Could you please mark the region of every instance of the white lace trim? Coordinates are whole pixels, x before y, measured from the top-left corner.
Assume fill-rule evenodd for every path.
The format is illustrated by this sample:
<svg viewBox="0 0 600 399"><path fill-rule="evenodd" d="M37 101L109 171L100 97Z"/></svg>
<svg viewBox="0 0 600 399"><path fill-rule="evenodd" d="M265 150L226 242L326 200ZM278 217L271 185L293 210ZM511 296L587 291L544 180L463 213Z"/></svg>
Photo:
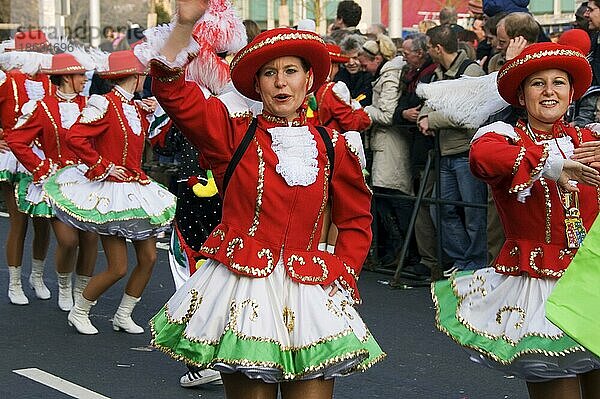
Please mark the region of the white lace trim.
<svg viewBox="0 0 600 399"><path fill-rule="evenodd" d="M17 121L13 129L18 129L22 127L30 118L35 110L37 106L37 100L29 100L29 101L25 103L21 109L21 115L19 116Z"/></svg>
<svg viewBox="0 0 600 399"><path fill-rule="evenodd" d="M134 133L139 136L141 133L141 122L137 111L135 106L127 103L122 103L122 108L128 123Z"/></svg>
<svg viewBox="0 0 600 399"><path fill-rule="evenodd" d="M59 102L59 108L61 120L61 126L65 129L70 129L77 120L81 112L77 103L69 102Z"/></svg>
<svg viewBox="0 0 600 399"><path fill-rule="evenodd" d="M165 65L171 68L181 68L188 64L191 57L195 57L200 50L200 46L191 36L187 47L181 50L173 61L168 61L160 52L166 43L174 27L174 23L170 23L147 29L144 33L146 40L142 43L134 48L134 53L142 64L147 66L152 59L156 59Z"/></svg>
<svg viewBox="0 0 600 399"><path fill-rule="evenodd" d="M34 81L26 78L25 82L25 86L26 90L29 100L41 100L45 95L45 90L43 82Z"/></svg>
<svg viewBox="0 0 600 399"><path fill-rule="evenodd" d="M318 153L316 143L312 134L306 125L299 127L278 127L267 129L272 138L272 148L278 158L279 162L276 167L276 171L283 177L289 186L297 186L295 185L307 186L315 182L319 171L317 157Z"/></svg>
<svg viewBox="0 0 600 399"><path fill-rule="evenodd" d="M82 123L89 123L102 119L106 113L109 104L107 99L103 96L94 94L89 99L86 106L82 111L80 121Z"/></svg>
<svg viewBox="0 0 600 399"><path fill-rule="evenodd" d="M567 159L571 159L574 149L574 145L570 136L564 136L559 138L546 140L536 141L536 144L545 146L548 150L548 157L541 172L533 176L531 185L522 190L517 193L517 200L522 203L531 195L531 189L534 182L538 180L543 176L556 181L560 175L565 158L563 158L563 152ZM574 181L570 181L571 185L576 186L578 182Z"/></svg>

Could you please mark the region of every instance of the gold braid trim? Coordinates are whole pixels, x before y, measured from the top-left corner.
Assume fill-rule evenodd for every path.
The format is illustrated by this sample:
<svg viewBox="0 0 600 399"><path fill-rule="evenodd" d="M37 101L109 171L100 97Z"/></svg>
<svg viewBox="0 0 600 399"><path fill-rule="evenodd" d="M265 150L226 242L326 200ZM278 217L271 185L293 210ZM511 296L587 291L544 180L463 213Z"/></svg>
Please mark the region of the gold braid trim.
<svg viewBox="0 0 600 399"><path fill-rule="evenodd" d="M533 184L533 179L537 174L541 172L547 159L549 154L548 147L544 144L542 155L538 164L530 173L530 178L527 183L518 184L509 189L509 193L516 193L525 189Z"/></svg>

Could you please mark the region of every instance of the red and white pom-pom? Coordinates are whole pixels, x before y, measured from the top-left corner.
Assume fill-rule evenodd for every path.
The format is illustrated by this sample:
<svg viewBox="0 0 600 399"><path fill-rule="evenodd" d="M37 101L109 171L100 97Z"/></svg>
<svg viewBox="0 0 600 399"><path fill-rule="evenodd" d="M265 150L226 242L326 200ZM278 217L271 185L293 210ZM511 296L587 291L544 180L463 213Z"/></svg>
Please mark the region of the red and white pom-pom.
<svg viewBox="0 0 600 399"><path fill-rule="evenodd" d="M216 53L234 53L240 50L247 43L247 39L245 27L229 0L211 0L208 8L206 12L194 28L193 35L200 44L204 42L210 45Z"/></svg>
<svg viewBox="0 0 600 399"><path fill-rule="evenodd" d="M195 82L207 88L214 94L219 94L230 80L229 67L217 54L222 53L234 53L240 50L247 42L246 30L229 0L211 0L207 11L194 28L193 35L199 45L199 51L197 56L188 66L186 73L186 80Z"/></svg>
<svg viewBox="0 0 600 399"><path fill-rule="evenodd" d="M176 22L145 30L146 41L135 47L134 51L141 63L147 66L150 60L155 59L172 68L179 68L186 67L186 80L196 82L199 86L207 88L214 94L219 94L230 80L229 67L217 54L222 53L234 53L246 45L247 39L245 28L229 0L211 0L208 9L195 26L188 46L181 51L172 62L168 60L159 53L166 43Z"/></svg>

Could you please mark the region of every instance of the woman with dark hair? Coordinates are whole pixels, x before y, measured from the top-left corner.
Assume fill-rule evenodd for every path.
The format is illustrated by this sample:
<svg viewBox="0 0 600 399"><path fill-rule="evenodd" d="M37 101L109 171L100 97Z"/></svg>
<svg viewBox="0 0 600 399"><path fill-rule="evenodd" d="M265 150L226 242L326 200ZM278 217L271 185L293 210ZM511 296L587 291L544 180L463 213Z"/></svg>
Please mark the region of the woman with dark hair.
<svg viewBox="0 0 600 399"><path fill-rule="evenodd" d="M66 142L69 130L79 117L87 99L79 94L83 89L87 79L85 75L86 69L74 55L67 53L53 55L51 68L41 71L49 76L55 88L54 93L47 95L39 101L31 101L23 106L21 116L7 138L9 145L17 158L28 170L32 175L22 179L19 184L19 209L25 213L34 215L41 209L49 217L58 243L56 251L56 270L58 277L58 307L64 311L70 311L73 305L73 292L76 296L83 291L93 272L98 252L97 245L98 239L96 233L79 230L57 219L49 206L45 206L45 195L41 187L45 180L58 169L78 163L78 157L68 146ZM76 266L75 284L72 288L72 273ZM34 142L39 143L42 154L35 150ZM93 64L88 56L87 67L93 70Z"/></svg>
<svg viewBox="0 0 600 399"><path fill-rule="evenodd" d="M545 318L545 305L557 282L568 267L598 214L600 174L597 170L575 160L579 148L585 147L584 143L598 140L598 132L569 126L563 118L571 101L579 98L589 86L592 76L588 60L577 48L552 43L539 43L527 47L500 69L497 79L498 90L503 99L514 107L524 108L527 116L513 125L498 121L480 128L472 139L470 153L470 166L474 175L489 184L507 238L492 267L454 274L450 279L436 283L431 292L437 309L438 328L469 350L472 360L526 380L531 399L596 399L600 391L600 359L586 350Z"/></svg>
<svg viewBox="0 0 600 399"><path fill-rule="evenodd" d="M54 175L45 183L44 189L55 205L56 215L65 223L79 229L99 233L107 261L107 268L93 277L75 303L68 316L68 322L82 334L97 334L98 330L89 320L89 311L102 294L127 274L128 262L126 239L130 239L135 249L137 264L129 278L120 304L112 320L112 328L134 334L144 333L144 329L133 321L131 315L151 276L156 257L155 236L168 228L175 212L175 197L162 187L148 178L141 168L142 153L149 123L146 117L151 111L144 103L133 101L134 93L142 91L146 71L131 50L113 52L107 57L108 69L100 71L101 77L112 80L116 87L106 95L94 95L90 98L79 119L71 128L66 144L77 154L84 164L65 168Z"/></svg>
<svg viewBox="0 0 600 399"><path fill-rule="evenodd" d="M220 371L228 398L276 398L280 388L283 398L332 398L334 378L365 369L385 356L352 306L359 299L356 281L370 245L370 193L364 181L358 157L344 137L337 132L306 123L305 94L324 83L329 71L329 55L321 38L313 32L279 28L262 33L236 54L231 64L232 85L245 97L263 102L263 112L254 118L237 95L225 98L207 97L197 84L185 81L185 65L200 49L192 35L195 23L216 18L204 12L216 12L222 2L179 0L177 20L167 41L153 48L157 51L150 62L156 96L167 113L201 153L202 164L212 170L223 201L222 220L199 250L208 260L174 295L152 321L153 345L179 360ZM335 255L317 249L324 208L330 201L332 218L339 231Z"/></svg>

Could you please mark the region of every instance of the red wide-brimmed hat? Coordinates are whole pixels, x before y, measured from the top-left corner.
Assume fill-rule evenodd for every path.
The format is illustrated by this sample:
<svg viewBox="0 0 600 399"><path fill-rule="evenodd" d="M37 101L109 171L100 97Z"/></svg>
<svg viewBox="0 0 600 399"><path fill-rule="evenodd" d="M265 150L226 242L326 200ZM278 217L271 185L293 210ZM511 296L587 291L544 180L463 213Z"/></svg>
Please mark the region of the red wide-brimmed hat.
<svg viewBox="0 0 600 399"><path fill-rule="evenodd" d="M77 74L81 74L86 72L86 68L71 54L67 53L52 55L51 68L42 68L41 72L48 75L60 75Z"/></svg>
<svg viewBox="0 0 600 399"><path fill-rule="evenodd" d="M44 32L40 30L29 30L27 31L16 32L14 40L15 42L15 50L20 51L47 51L48 41L46 36Z"/></svg>
<svg viewBox="0 0 600 399"><path fill-rule="evenodd" d="M592 79L592 71L586 56L577 48L550 42L535 43L527 47L515 58L505 63L498 73L497 82L499 93L504 100L514 106L521 107L518 100L518 90L523 80L533 73L548 69L560 69L565 71L570 75L573 92L573 100L580 98L590 86Z"/></svg>
<svg viewBox="0 0 600 399"><path fill-rule="evenodd" d="M321 86L327 79L330 67L330 60L328 51L321 37L316 33L308 31L296 30L289 28L276 28L262 33L257 36L236 54L230 65L232 82L239 92L250 99L261 101L261 97L255 90L255 77L260 68L266 63L274 59L285 56L295 56L303 59L310 64L313 75L313 83L309 91Z"/></svg>
<svg viewBox="0 0 600 399"><path fill-rule="evenodd" d="M102 71L98 71L99 76L105 79L118 79L134 75L141 75L146 74L146 68L140 62L132 50L125 50L121 51L112 52L108 57L108 70Z"/></svg>
<svg viewBox="0 0 600 399"><path fill-rule="evenodd" d="M346 63L351 59L347 56L342 54L340 46L330 43L326 43L326 46L332 63Z"/></svg>

